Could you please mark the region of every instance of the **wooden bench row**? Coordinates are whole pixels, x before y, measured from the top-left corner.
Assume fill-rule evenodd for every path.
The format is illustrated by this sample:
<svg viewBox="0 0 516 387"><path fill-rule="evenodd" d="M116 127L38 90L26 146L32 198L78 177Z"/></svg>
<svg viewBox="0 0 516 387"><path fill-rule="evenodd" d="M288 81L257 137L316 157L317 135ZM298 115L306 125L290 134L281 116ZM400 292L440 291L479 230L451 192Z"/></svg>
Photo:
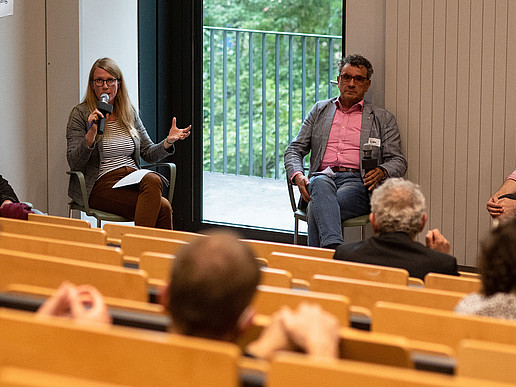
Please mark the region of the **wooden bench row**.
<svg viewBox="0 0 516 387"><path fill-rule="evenodd" d="M241 353L237 345L163 333L150 333L132 329L104 326L81 325L62 319L39 319L28 313L0 310L0 336L3 344L0 353L0 381L5 385L40 380L32 385L42 385L46 381L59 381L77 385L109 383L113 385L147 385L160 386L171 385L236 386L241 384L242 373L248 370L249 362L241 358ZM474 341L464 341L459 348L457 375L446 375L399 367L352 360L335 360L314 358L292 353L278 354L270 364L260 364L254 369L259 369L267 376L267 386L295 386L314 385L323 386L346 385L377 386L495 386L514 385L514 372L511 366L516 359L516 348L512 346Z"/></svg>

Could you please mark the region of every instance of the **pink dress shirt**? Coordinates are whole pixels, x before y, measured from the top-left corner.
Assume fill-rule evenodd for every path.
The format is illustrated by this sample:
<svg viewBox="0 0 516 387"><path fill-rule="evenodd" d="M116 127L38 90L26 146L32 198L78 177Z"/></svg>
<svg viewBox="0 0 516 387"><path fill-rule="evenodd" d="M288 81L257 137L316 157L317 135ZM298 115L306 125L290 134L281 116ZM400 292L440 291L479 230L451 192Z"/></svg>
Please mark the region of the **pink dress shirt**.
<svg viewBox="0 0 516 387"><path fill-rule="evenodd" d="M354 105L349 110L344 111L338 98L335 102L337 108L334 116L326 149L318 171L323 171L326 167L341 166L358 169L360 168L360 134L364 99ZM296 175L303 172L297 171L292 174L291 181L293 182Z"/></svg>
<svg viewBox="0 0 516 387"><path fill-rule="evenodd" d="M516 182L516 170L512 172L506 179L506 180L508 179L515 180Z"/></svg>
<svg viewBox="0 0 516 387"><path fill-rule="evenodd" d="M344 111L339 99L336 100L337 107L332 124L328 141L326 148L319 170L321 171L328 167L341 166L358 169L360 168L360 135L362 118L363 100L355 104L349 110Z"/></svg>

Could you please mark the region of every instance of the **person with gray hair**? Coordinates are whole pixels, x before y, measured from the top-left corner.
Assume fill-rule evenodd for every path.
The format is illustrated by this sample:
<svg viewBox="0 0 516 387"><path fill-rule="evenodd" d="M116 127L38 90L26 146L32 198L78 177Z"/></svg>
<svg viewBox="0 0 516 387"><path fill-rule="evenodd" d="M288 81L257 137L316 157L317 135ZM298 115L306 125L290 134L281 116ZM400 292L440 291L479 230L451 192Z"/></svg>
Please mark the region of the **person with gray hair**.
<svg viewBox="0 0 516 387"><path fill-rule="evenodd" d="M407 180L399 178L391 178L373 192L371 200L371 213L369 217L375 236L364 241L355 243L341 244L336 250L334 258L340 260L379 265L406 269L411 277L423 279L426 274L431 272L443 274L458 275L456 259L450 255L450 244L438 229L429 230L426 236L426 247L416 241L417 235L423 230L428 218L425 212L425 199L418 185Z"/></svg>

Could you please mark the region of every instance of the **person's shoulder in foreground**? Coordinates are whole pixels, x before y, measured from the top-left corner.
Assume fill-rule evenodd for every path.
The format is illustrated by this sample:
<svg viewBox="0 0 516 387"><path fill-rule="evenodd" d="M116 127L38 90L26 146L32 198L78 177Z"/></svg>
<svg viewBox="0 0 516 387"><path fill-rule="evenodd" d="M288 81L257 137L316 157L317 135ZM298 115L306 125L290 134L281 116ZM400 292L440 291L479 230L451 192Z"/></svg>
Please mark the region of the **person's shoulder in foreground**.
<svg viewBox="0 0 516 387"><path fill-rule="evenodd" d="M455 310L457 313L509 319L516 319L516 218L511 218L492 230L488 236L480 243L479 272L481 276L481 289L479 293L470 294L460 301Z"/></svg>
<svg viewBox="0 0 516 387"><path fill-rule="evenodd" d="M456 307L455 312L466 315L475 315L489 317L508 319L516 319L516 294L512 293L508 293L498 292L493 295L488 297L478 293L474 293L470 294L460 301Z"/></svg>

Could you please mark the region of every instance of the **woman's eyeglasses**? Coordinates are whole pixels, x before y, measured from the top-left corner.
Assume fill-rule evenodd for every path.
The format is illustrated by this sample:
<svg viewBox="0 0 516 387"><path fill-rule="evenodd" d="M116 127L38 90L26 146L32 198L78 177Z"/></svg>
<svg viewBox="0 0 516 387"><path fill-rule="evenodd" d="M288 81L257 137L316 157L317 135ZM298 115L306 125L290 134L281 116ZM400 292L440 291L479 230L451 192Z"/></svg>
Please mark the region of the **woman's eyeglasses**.
<svg viewBox="0 0 516 387"><path fill-rule="evenodd" d="M98 87L102 87L104 85L104 81L107 85L108 86L114 86L117 81L117 79L116 78L112 78L104 80L100 78L97 78L92 81L94 85Z"/></svg>

